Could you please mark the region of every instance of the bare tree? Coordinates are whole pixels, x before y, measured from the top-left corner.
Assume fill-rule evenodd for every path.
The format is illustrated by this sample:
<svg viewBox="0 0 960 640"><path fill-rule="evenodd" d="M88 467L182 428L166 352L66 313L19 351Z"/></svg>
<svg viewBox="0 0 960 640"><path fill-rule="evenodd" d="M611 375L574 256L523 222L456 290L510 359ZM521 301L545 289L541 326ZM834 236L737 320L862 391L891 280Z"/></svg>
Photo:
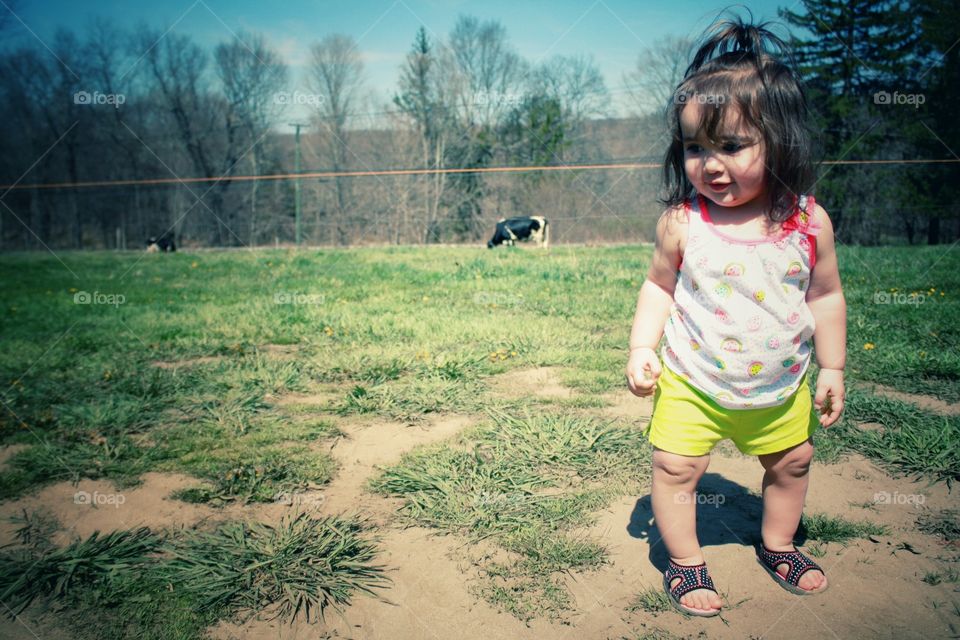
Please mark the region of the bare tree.
<svg viewBox="0 0 960 640"><path fill-rule="evenodd" d="M105 153L100 154L97 169L100 175L114 179L142 177L158 165L142 144L131 135L127 127L143 128L143 106L135 100L132 74L125 74L122 70L131 68L133 61L124 45L125 34L104 18L96 18L89 23L81 54L88 68L88 91L96 91L122 101L122 107L97 108L94 113L96 117L90 124L91 136ZM139 223L137 231L142 235L148 232L143 227L143 213L138 189L132 206L99 206L95 208L105 247L112 245L110 238L116 229L122 230L117 243L124 245L131 226L130 211L135 211Z"/></svg>
<svg viewBox="0 0 960 640"><path fill-rule="evenodd" d="M420 153L418 159L424 168L437 169L443 168L447 142L451 129L449 105L442 100L437 54L424 29L420 26L413 46L401 71L398 94L393 99L394 103L413 125ZM423 185L423 219L421 242L428 242L439 235L440 204L446 182L446 176L440 172L423 176L420 180Z"/></svg>
<svg viewBox="0 0 960 640"><path fill-rule="evenodd" d="M644 115L663 110L672 101L673 93L680 82L688 65L693 42L690 38L667 36L655 41L651 46L644 49L639 54L635 68L624 76L624 83L630 88L629 93L633 103L639 113Z"/></svg>
<svg viewBox="0 0 960 640"><path fill-rule="evenodd" d="M332 34L312 46L308 82L311 89L318 97L316 104L316 116L333 170L337 172L345 170L351 165L348 125L363 86L363 67L356 43L351 36ZM351 204L350 181L337 176L334 180L336 219L332 228L336 228L338 244L346 242L346 217Z"/></svg>
<svg viewBox="0 0 960 640"><path fill-rule="evenodd" d="M26 157L39 157L62 133L66 126L46 111L49 107L58 103L53 71L48 63L50 56L44 56L34 48L21 47L0 58L0 78L3 88L2 99L4 135L0 139L4 153L0 157L12 179L28 177L31 182L42 182L45 174L56 173L51 162L42 163L27 176L22 175L31 163L24 164ZM18 216L29 230L25 236L28 246L32 246L35 237L45 244L50 243L53 232L49 210L43 207L36 191L31 190L27 204L30 214L25 221L23 215ZM0 207L0 213L7 214L6 207ZM17 208L14 201L11 208Z"/></svg>
<svg viewBox="0 0 960 640"><path fill-rule="evenodd" d="M530 89L528 98L520 105L511 120L514 125L522 123L522 131L514 131L514 139L519 137L528 151L535 148L539 149L540 161L551 163L562 161L564 150L578 148L579 152L586 150L574 144L584 136L584 125L588 119L610 115L610 97L602 76L591 56L555 56L538 67L531 75L529 82ZM550 180L558 179L563 184L563 176L552 176Z"/></svg>
<svg viewBox="0 0 960 640"><path fill-rule="evenodd" d="M282 111L282 105L277 98L287 81L287 68L279 54L268 46L261 35L241 33L234 40L218 45L214 55L227 106L226 120L228 129L240 129L238 139L248 158L254 175L260 175L264 158L264 139ZM255 244L257 231L257 211L259 180L251 180L250 188L249 244Z"/></svg>
<svg viewBox="0 0 960 640"><path fill-rule="evenodd" d="M448 163L461 168L481 168L488 165L497 150L496 130L506 119L515 105L523 100L526 65L509 44L505 28L497 21L480 22L476 17L461 16L452 30L448 44L440 58L440 100L451 106L455 136L447 146ZM480 173L473 172L455 174L449 179L450 187L446 193L451 213L451 231L461 239L477 237L482 227L482 204L486 186Z"/></svg>
<svg viewBox="0 0 960 640"><path fill-rule="evenodd" d="M136 36L137 48L143 52L143 61L147 66L151 92L172 120L171 126L196 171L202 176L217 178L216 183L195 194L198 198L205 191L210 190L210 205L204 205L202 211L208 207L217 220L216 233L210 240L219 245L235 245L243 243L236 231L236 210L224 206L226 192L230 185L230 177L239 158L238 126L224 103L213 94L206 71L208 61L207 54L188 37L172 33L165 34L143 27Z"/></svg>
<svg viewBox="0 0 960 640"><path fill-rule="evenodd" d="M23 106L24 125L32 128L36 135L31 137L38 157L44 155L47 159L42 170L62 181L76 182L80 179L83 138L89 135L89 109L77 95L83 88L84 69L78 41L73 32L58 28L51 43L52 56L35 48L22 48L6 58L2 74L9 95ZM83 216L74 190L68 190L65 195L67 215L60 218L70 221L58 230L69 229L70 245L80 249L83 244ZM47 212L35 211L44 217L39 221L40 239L53 237L58 229L54 228Z"/></svg>
<svg viewBox="0 0 960 640"><path fill-rule="evenodd" d="M460 16L449 38L448 50L454 68L446 70L455 93L461 122L465 124L493 127L500 123L514 104L521 99L526 65L508 42L506 31L502 24L494 20L483 22L472 16Z"/></svg>
<svg viewBox="0 0 960 640"><path fill-rule="evenodd" d="M610 97L602 75L591 56L579 55L575 56L555 56L535 70L532 80L533 91L555 99L561 104L564 119L571 129L578 127L585 119L608 115L610 111Z"/></svg>

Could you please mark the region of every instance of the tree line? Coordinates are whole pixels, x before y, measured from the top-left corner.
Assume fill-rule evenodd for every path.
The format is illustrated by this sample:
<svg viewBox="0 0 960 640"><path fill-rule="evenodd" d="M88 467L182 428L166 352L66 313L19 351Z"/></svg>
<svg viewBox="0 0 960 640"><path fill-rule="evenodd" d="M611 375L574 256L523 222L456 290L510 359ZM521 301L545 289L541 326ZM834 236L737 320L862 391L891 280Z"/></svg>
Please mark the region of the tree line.
<svg viewBox="0 0 960 640"><path fill-rule="evenodd" d="M659 162L666 144L663 113L690 53L691 41L668 37L638 52L635 70L623 78L634 113L614 118L611 93L592 57L558 55L534 62L520 57L500 22L462 15L444 39L420 29L414 34L388 105L371 100L358 43L349 35L331 34L311 44L303 78L296 78L281 54L259 33L241 32L207 50L188 36L145 26L124 30L102 19L91 22L81 34L61 28L47 44L33 39L0 50L0 183L30 187L0 190L0 249L139 247L145 237L169 231L185 246L247 246L293 242L297 201L291 180L240 180L240 176L290 174L300 152L303 170L342 172L400 168L456 169L619 162ZM809 86L824 158L851 159L955 158L960 145L951 100L957 90L956 8L946 1L876 2L821 0L780 16L791 28L798 61ZM497 174L474 172L302 179L304 241L310 244L476 242L499 216L541 214L554 221L554 240L620 241L649 239L660 209L658 171L582 171ZM836 219L839 236L846 242L947 241L957 237L957 218L949 202L957 176L957 165L824 166L815 191ZM43 188L49 184L137 180L171 178L174 184ZM292 133L293 105L306 106L301 148L296 150ZM0 20L5 38L17 25ZM211 178L208 182L179 181L188 177Z"/></svg>

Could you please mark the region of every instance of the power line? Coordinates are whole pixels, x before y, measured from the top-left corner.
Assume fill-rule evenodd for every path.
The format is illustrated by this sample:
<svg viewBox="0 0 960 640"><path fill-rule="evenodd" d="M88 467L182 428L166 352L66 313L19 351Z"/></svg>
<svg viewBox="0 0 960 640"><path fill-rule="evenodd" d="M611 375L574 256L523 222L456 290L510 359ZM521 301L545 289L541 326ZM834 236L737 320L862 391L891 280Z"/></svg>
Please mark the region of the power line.
<svg viewBox="0 0 960 640"><path fill-rule="evenodd" d="M312 178L389 176L479 173L511 173L623 169L628 170L662 168L662 162L638 162L634 163L583 164L575 165L508 166L494 167L423 169L385 169L381 170L300 172L265 175L249 175L210 177L197 177L91 181L0 185L2 190L59 189L145 185L183 184L229 181L242 182L268 180L283 180ZM889 165L932 164L959 164L960 159L926 159L882 160L832 160L819 163L825 165Z"/></svg>

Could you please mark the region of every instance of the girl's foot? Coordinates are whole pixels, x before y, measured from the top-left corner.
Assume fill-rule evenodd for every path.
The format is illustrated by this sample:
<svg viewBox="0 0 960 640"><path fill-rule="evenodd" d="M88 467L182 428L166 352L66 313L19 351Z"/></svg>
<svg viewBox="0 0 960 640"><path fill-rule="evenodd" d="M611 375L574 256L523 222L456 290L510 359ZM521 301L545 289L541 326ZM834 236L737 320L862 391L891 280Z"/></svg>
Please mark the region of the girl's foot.
<svg viewBox="0 0 960 640"><path fill-rule="evenodd" d="M693 565L681 565L670 558L668 568L664 575L664 586L667 593L676 608L688 614L705 617L715 616L720 613L722 603L717 593L704 563Z"/></svg>
<svg viewBox="0 0 960 640"><path fill-rule="evenodd" d="M760 563L783 588L798 595L807 595L824 591L828 585L827 580L821 568L808 557L797 550L793 545L778 547L772 549L761 543L757 558Z"/></svg>

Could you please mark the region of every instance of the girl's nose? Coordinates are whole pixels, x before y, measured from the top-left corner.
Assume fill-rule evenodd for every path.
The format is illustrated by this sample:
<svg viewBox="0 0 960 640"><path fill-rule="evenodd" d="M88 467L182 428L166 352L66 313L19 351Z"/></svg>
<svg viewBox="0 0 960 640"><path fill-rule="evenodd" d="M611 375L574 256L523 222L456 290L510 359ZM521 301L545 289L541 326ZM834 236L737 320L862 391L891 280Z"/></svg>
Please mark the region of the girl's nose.
<svg viewBox="0 0 960 640"><path fill-rule="evenodd" d="M723 165L716 159L714 155L708 153L705 159L704 168L707 173L720 173L723 169Z"/></svg>

